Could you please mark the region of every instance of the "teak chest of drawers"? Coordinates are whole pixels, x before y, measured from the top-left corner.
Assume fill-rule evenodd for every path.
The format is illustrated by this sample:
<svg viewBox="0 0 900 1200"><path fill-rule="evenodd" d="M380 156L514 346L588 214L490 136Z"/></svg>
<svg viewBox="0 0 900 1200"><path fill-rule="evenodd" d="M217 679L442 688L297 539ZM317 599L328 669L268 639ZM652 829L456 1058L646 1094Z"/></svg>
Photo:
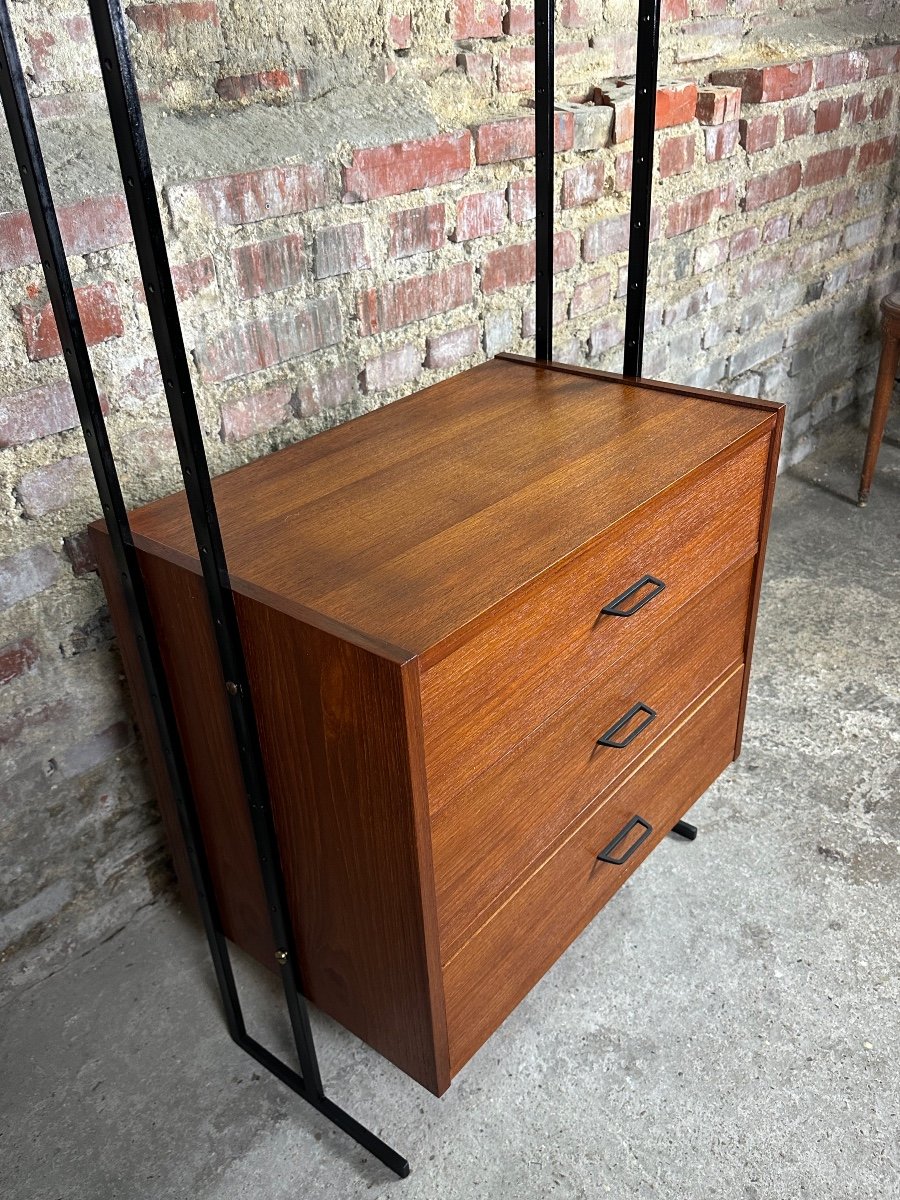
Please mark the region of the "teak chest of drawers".
<svg viewBox="0 0 900 1200"><path fill-rule="evenodd" d="M751 648L782 421L780 405L503 357L221 477L215 489L272 797L282 861L308 998L438 1095L579 932L739 751ZM274 956L220 671L183 493L134 512L132 519L227 934L264 963ZM182 884L189 878L105 530L99 523L92 532Z"/></svg>

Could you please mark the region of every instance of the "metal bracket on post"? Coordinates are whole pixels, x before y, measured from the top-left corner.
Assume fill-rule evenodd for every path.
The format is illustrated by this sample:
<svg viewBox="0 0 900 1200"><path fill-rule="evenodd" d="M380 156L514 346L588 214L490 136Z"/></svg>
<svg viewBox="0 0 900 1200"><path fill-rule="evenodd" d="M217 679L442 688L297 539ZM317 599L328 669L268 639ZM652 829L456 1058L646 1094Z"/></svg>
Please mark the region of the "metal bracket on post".
<svg viewBox="0 0 900 1200"><path fill-rule="evenodd" d="M654 142L661 0L639 0L637 48L631 210L623 374L628 377L639 378L642 372L647 287L649 268L649 254L654 156Z"/></svg>
<svg viewBox="0 0 900 1200"><path fill-rule="evenodd" d="M182 747L120 485L109 442L6 1L0 0L0 92L90 461L147 684L230 1034L241 1048L399 1176L409 1175L409 1162L325 1096L302 987L257 728L218 519L181 329L138 95L119 0L88 0L133 231L211 613L233 724L288 1011L301 1070L300 1075L247 1034L215 898Z"/></svg>
<svg viewBox="0 0 900 1200"><path fill-rule="evenodd" d="M555 143L555 38L554 34L555 0L536 0L535 9L535 172L536 206L536 309L535 314L536 360L548 362L552 360L553 298L554 167Z"/></svg>

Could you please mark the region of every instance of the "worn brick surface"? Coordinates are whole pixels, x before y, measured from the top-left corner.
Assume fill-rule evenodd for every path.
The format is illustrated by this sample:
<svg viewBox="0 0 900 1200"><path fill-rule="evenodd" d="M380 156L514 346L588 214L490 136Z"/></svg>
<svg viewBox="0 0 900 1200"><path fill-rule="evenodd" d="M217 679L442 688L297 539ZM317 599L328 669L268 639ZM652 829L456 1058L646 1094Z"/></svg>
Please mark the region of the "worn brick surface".
<svg viewBox="0 0 900 1200"><path fill-rule="evenodd" d="M124 325L115 282L108 281L100 284L76 288L75 293L85 339L89 347L124 334ZM18 308L25 339L28 357L34 360L50 358L63 353L56 322L49 301L42 303L27 301Z"/></svg>
<svg viewBox="0 0 900 1200"><path fill-rule="evenodd" d="M468 172L470 166L471 136L467 130L438 136L432 138L355 151L351 165L343 169L343 194L345 200L362 201L409 192L459 179Z"/></svg>
<svg viewBox="0 0 900 1200"><path fill-rule="evenodd" d="M303 279L305 264L303 234L297 233L240 247L231 253L240 299L247 299L288 288L297 284Z"/></svg>
<svg viewBox="0 0 900 1200"><path fill-rule="evenodd" d="M246 394L223 406L221 418L221 435L224 441L239 441L258 433L264 432L284 422L291 414L291 392L288 387L282 386Z"/></svg>
<svg viewBox="0 0 900 1200"><path fill-rule="evenodd" d="M326 198L325 171L321 164L275 167L202 180L193 184L177 186L169 189L170 202L177 213L193 199L212 220L219 225L234 226L305 212L323 205Z"/></svg>
<svg viewBox="0 0 900 1200"><path fill-rule="evenodd" d="M309 302L302 307L277 312L271 316L236 324L196 346L195 356L203 378L212 383L249 374L341 341L343 329L338 298L332 294Z"/></svg>
<svg viewBox="0 0 900 1200"><path fill-rule="evenodd" d="M502 232L507 222L507 206L505 193L501 189L488 192L474 193L463 197L458 201L456 209L456 224L453 236L455 241L462 242Z"/></svg>
<svg viewBox="0 0 900 1200"><path fill-rule="evenodd" d="M368 268L373 264L368 247L365 225L359 222L350 222L339 226L324 227L317 232L315 238L315 271L317 278L326 278ZM298 279L302 272L298 272Z"/></svg>
<svg viewBox="0 0 900 1200"><path fill-rule="evenodd" d="M459 307L471 299L473 292L473 267L464 262L444 271L409 278L361 293L357 301L357 315L362 336L368 336L403 327L415 321Z"/></svg>
<svg viewBox="0 0 900 1200"><path fill-rule="evenodd" d="M481 327L474 322L463 327L428 337L426 341L426 350L425 365L431 369L446 370L477 354L480 348L481 338Z"/></svg>
<svg viewBox="0 0 900 1200"><path fill-rule="evenodd" d="M433 204L406 209L391 213L388 221L389 235L389 255L393 258L403 258L414 254L439 250L443 244L445 237L445 204Z"/></svg>
<svg viewBox="0 0 900 1200"><path fill-rule="evenodd" d="M376 356L367 361L361 374L361 385L366 394L404 385L415 381L421 373L421 361L419 352L415 346L407 344L399 348Z"/></svg>

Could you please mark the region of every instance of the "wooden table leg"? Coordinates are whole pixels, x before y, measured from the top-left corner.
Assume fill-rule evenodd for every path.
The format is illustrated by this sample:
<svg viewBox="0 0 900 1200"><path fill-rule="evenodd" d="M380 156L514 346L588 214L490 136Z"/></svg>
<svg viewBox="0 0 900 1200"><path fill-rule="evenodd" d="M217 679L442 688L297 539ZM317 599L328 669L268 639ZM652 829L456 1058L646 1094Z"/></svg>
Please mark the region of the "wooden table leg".
<svg viewBox="0 0 900 1200"><path fill-rule="evenodd" d="M858 505L863 508L867 501L886 424L888 412L900 359L900 339L887 320L884 322L882 350L872 412L869 425L868 437L859 490Z"/></svg>

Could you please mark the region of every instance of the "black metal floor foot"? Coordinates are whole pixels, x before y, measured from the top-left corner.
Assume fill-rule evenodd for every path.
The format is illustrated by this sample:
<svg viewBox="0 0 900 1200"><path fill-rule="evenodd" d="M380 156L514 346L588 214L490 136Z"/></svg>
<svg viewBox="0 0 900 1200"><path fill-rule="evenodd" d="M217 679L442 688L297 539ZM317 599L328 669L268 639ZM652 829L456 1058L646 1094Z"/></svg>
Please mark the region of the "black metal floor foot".
<svg viewBox="0 0 900 1200"><path fill-rule="evenodd" d="M674 834L691 841L697 837L698 831L697 827L681 819L673 828L671 832Z"/></svg>

